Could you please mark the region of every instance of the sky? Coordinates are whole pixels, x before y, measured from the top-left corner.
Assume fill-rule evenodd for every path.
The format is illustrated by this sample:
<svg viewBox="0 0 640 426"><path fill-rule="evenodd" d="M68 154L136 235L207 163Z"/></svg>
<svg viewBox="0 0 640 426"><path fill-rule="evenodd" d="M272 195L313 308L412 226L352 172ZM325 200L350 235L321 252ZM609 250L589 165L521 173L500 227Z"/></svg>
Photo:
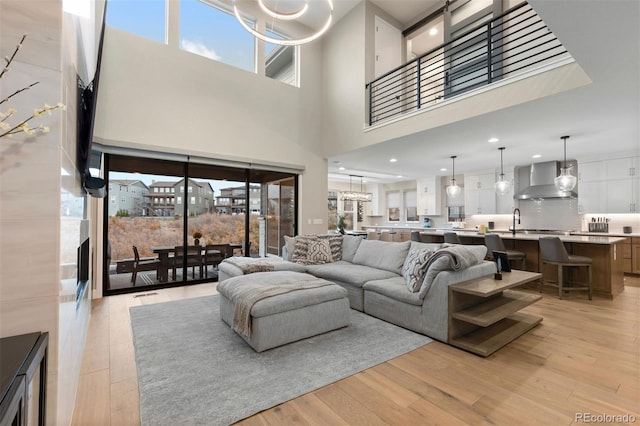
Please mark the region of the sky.
<svg viewBox="0 0 640 426"><path fill-rule="evenodd" d="M182 49L250 71L254 72L254 37L244 30L233 15L220 11L197 0L180 0L180 45ZM108 4L106 21L109 25L161 43L165 43L165 0L110 0ZM268 45L267 50L273 49L273 45Z"/></svg>

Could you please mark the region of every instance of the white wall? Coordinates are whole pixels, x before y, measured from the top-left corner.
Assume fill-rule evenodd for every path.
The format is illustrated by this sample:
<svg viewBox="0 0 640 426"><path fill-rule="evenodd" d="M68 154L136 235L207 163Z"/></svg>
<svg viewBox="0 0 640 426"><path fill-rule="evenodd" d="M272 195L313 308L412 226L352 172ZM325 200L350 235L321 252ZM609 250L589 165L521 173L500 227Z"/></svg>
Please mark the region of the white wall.
<svg viewBox="0 0 640 426"><path fill-rule="evenodd" d="M106 31L99 88L95 140L107 145L131 147L162 152L187 154L220 159L232 159L254 163L305 166L300 179L300 209L299 220L301 232L323 232L326 225L326 199L315 195L327 192L326 176L327 170L319 140L321 124L319 101L321 96L320 73L320 44L314 43L301 48L301 88L295 87L168 46L159 44L110 27ZM309 225L307 219L323 219L321 224Z"/></svg>
<svg viewBox="0 0 640 426"><path fill-rule="evenodd" d="M365 0L338 22L324 40L324 80L325 84L324 113L325 127L323 137L327 157L420 132L509 107L590 84L591 80L583 70L574 62L534 75L523 77L519 80L502 82L470 94L463 95L455 99L441 102L434 108L425 108L412 116L405 116L396 122L392 120L367 130L366 106L368 102L364 86L373 78L373 35L375 14L383 14L376 6ZM380 15L386 20L391 18Z"/></svg>
<svg viewBox="0 0 640 426"><path fill-rule="evenodd" d="M0 99L18 89L36 81L40 83L1 107L12 107L18 110L17 116L24 118L46 103L53 105L61 101L67 105L67 111L57 111L32 121L35 125L42 124L51 128L50 133L31 136L20 134L0 141L0 337L40 331L49 332L47 395L47 418L49 424L63 425L70 424L74 404L81 357L90 316L90 301L86 296L76 308L76 280L75 273L76 251L81 239L81 216L61 213L63 200L72 205L82 205L84 200L76 167L76 74L79 52L74 25L63 15L61 0L1 0L0 5L0 52L10 56L23 33L27 38L9 72L2 79Z"/></svg>

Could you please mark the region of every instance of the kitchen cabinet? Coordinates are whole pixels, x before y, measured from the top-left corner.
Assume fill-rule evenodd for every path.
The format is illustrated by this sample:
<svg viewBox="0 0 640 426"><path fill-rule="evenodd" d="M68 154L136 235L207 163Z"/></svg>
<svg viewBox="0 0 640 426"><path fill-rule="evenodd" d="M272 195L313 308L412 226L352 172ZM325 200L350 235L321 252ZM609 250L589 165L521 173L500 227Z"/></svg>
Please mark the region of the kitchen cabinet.
<svg viewBox="0 0 640 426"><path fill-rule="evenodd" d="M639 169L640 157L632 156L619 158L579 163L578 206L579 213L633 213L640 212L640 176Z"/></svg>
<svg viewBox="0 0 640 426"><path fill-rule="evenodd" d="M465 188L465 213L470 215L479 214L496 214L496 195L494 186L496 181L495 172L489 172L466 175L464 176Z"/></svg>
<svg viewBox="0 0 640 426"><path fill-rule="evenodd" d="M365 214L368 216L382 216L381 200L380 193L380 184L366 184L366 191L372 193L372 198L371 202L364 203L365 207Z"/></svg>
<svg viewBox="0 0 640 426"><path fill-rule="evenodd" d="M623 273L633 273L632 252L632 238L627 238L622 244L623 269Z"/></svg>
<svg viewBox="0 0 640 426"><path fill-rule="evenodd" d="M631 240L631 251L632 255L631 260L631 272L635 274L640 274L640 237L632 237Z"/></svg>
<svg viewBox="0 0 640 426"><path fill-rule="evenodd" d="M427 216L438 216L442 214L441 199L441 186L440 177L435 176L431 177L420 178L416 181L417 191L417 209L418 215Z"/></svg>

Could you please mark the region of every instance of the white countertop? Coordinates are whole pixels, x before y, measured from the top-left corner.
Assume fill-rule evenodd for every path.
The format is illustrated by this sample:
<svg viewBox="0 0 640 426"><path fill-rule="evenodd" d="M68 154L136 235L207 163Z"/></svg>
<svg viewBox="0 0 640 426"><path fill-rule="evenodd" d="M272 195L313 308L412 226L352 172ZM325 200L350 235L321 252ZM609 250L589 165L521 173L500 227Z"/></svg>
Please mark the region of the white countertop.
<svg viewBox="0 0 640 426"><path fill-rule="evenodd" d="M563 242L601 244L613 244L621 242L625 240L625 237L610 236L601 234L597 235L575 235L553 235L559 237ZM551 236L549 234L521 233L516 233L516 235L509 233L499 233L500 237L505 240L524 240L537 241L541 237ZM434 229L423 229L421 233L432 235L442 235L446 232L454 231L464 237L471 237L484 238L484 234L477 233L477 230L448 230L446 231Z"/></svg>

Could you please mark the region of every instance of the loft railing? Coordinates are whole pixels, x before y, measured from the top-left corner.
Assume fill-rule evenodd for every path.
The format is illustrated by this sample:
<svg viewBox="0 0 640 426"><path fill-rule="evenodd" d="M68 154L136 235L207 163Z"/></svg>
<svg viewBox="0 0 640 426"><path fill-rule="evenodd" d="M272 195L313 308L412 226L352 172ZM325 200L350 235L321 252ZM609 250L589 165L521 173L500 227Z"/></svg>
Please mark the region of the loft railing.
<svg viewBox="0 0 640 426"><path fill-rule="evenodd" d="M566 49L526 1L514 7L497 17L465 33L386 73L366 85L369 102L369 125L415 111L468 91L524 72L536 66L568 53Z"/></svg>

